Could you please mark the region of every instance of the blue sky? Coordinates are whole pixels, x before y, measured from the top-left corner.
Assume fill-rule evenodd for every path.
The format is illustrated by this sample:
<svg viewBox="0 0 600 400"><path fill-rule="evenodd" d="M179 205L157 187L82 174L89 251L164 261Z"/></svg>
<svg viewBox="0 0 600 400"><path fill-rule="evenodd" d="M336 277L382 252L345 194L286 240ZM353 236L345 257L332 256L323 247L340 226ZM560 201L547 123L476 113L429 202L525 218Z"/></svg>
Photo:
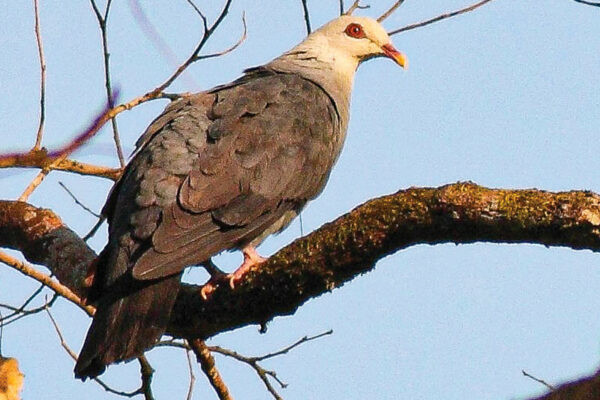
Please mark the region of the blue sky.
<svg viewBox="0 0 600 400"><path fill-rule="evenodd" d="M369 199L412 186L435 186L467 179L489 187L559 190L583 189L600 192L598 145L600 49L599 9L568 0L536 1L495 0L475 12L392 37L396 47L407 54L411 68L406 72L387 60L373 60L360 67L356 78L347 143L326 189L303 213L304 232L313 230ZM593 252L529 245L445 245L413 247L383 259L374 271L304 305L294 316L275 319L263 335L254 326L217 336L209 342L251 355L277 350L301 337L333 329L335 334L305 345L288 355L264 363L290 385L280 392L285 399L516 399L543 392L543 387L521 375L521 369L554 384L595 370L599 356L600 260ZM99 31L87 1L43 1L41 17L48 72L45 147L60 146L81 130L105 101ZM242 32L241 15L246 12L249 39L234 53L195 64L169 91L199 91L236 78L244 68L265 63L299 42L305 34L300 1L235 2L226 22L205 51L219 51L234 43ZM32 2L19 1L4 6L0 15L0 132L2 152L27 149L34 144L38 118L39 74L33 24ZM26 376L23 399L76 398L102 399L111 397L95 384L72 379L73 362L61 347L47 315L40 314L5 328L2 344L3 355L17 357ZM113 83L121 89L121 100L128 100L149 90L169 76L174 66L156 51L135 20L126 1L114 3L109 26ZM54 172L30 198L32 204L53 209L75 230L84 235L96 221L75 205L57 182L64 182L89 208L100 210L111 182ZM200 35L200 23L184 0L176 2L143 2L146 13L180 61L187 57ZM185 398L188 382L187 362L182 351L158 349L148 353L156 372L153 388L157 399ZM217 363L234 396L240 399L270 399L260 381L247 366L217 356ZM462 1L408 1L384 24L389 30L469 4ZM158 100L119 115L119 125L126 153L147 125L166 104ZM75 307L61 300L52 310L70 346L78 351L90 320ZM85 162L117 166L110 129L105 129L74 157ZM8 268L0 268L0 302L17 304L37 286ZM36 171L0 170L0 199L17 198ZM138 385L136 363L109 367L105 379L118 388L133 389ZM338 1L308 1L315 28L337 15ZM286 232L263 243L259 252L268 256L301 234L297 221ZM197 368L194 398L216 398ZM239 253L220 256L219 265L231 271L241 260ZM359 13L377 17L391 2L371 1L371 9ZM203 282L207 277L199 270L186 273L187 281ZM208 0L203 7L212 18L222 3ZM90 243L98 251L106 241L105 228Z"/></svg>

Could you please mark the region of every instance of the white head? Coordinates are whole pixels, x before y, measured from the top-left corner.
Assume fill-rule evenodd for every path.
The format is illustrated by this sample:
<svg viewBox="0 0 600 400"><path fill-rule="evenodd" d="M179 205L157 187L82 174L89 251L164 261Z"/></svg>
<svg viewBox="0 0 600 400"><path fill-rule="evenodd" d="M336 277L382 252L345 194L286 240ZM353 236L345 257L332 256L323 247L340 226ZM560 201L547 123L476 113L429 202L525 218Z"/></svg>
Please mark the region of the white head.
<svg viewBox="0 0 600 400"><path fill-rule="evenodd" d="M387 33L377 21L371 18L347 15L343 15L331 21L312 33L302 42L292 49L268 64L275 69L299 73L318 82L324 86L328 86L329 92L337 89L332 85L336 85L339 90L350 92L355 72L360 63L369 59L377 57L388 57L404 68L408 64L405 56L394 48Z"/></svg>
<svg viewBox="0 0 600 400"><path fill-rule="evenodd" d="M350 99L354 76L358 65L362 62L375 57L388 57L404 68L408 64L405 56L394 48L386 31L376 20L370 18L347 15L343 15L331 21L309 35L303 42L269 63L265 66L279 71L299 74L319 84L334 100L340 112L344 133L347 125Z"/></svg>
<svg viewBox="0 0 600 400"><path fill-rule="evenodd" d="M307 37L307 39L302 43L319 42L323 45L325 41L327 49L337 55L352 59L356 66L362 62L375 57L388 57L404 68L407 68L407 60L405 56L394 48L387 33L380 23L371 18L347 15L343 15L329 22Z"/></svg>

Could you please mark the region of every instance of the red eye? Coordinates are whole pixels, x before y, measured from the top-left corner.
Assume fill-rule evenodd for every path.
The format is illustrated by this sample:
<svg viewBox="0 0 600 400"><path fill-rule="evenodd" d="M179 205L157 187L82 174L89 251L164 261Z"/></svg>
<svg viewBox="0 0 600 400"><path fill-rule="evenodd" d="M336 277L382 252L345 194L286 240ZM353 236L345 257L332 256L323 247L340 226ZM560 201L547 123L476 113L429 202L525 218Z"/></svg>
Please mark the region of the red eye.
<svg viewBox="0 0 600 400"><path fill-rule="evenodd" d="M356 23L351 23L346 27L345 32L348 36L355 38L364 38L365 34L363 29L361 25Z"/></svg>

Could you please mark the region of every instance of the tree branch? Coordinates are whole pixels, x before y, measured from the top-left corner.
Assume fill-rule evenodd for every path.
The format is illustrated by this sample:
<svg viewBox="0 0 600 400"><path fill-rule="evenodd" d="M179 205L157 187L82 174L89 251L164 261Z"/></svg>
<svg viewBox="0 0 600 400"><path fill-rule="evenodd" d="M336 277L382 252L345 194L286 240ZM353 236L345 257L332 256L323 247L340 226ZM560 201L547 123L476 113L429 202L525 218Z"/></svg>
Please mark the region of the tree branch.
<svg viewBox="0 0 600 400"><path fill-rule="evenodd" d="M471 5L462 9L440 15L436 17L417 23L411 24L401 28L388 32L390 36L406 31L422 27L449 18L468 12L472 11L482 6L491 1L492 0L484 0L477 3Z"/></svg>
<svg viewBox="0 0 600 400"><path fill-rule="evenodd" d="M38 54L40 66L40 114L34 149L39 150L41 146L45 120L45 102L46 70L46 66L43 48L43 44L40 25L39 12L39 5L38 0L34 0L35 29L35 33L38 51Z"/></svg>
<svg viewBox="0 0 600 400"><path fill-rule="evenodd" d="M168 333L176 337L204 339L225 331L252 324L263 324L277 316L293 314L304 302L331 290L372 269L378 260L396 251L418 244L491 242L500 243L534 243L600 251L600 194L578 191L554 193L537 190L516 190L488 189L472 183L457 183L437 188L412 188L369 201L307 236L297 240L274 255L266 262L252 269L233 291L227 285L219 286L207 301L201 299L198 286L183 284L171 317ZM22 202L0 201L0 245L19 250L31 261L46 265L62 283L78 294L85 293L84 279L89 265L95 258L94 252L51 211L37 208ZM589 378L597 384L598 378Z"/></svg>
<svg viewBox="0 0 600 400"><path fill-rule="evenodd" d="M596 3L584 0L573 0L575 1L582 4L598 7L600 7L600 3Z"/></svg>

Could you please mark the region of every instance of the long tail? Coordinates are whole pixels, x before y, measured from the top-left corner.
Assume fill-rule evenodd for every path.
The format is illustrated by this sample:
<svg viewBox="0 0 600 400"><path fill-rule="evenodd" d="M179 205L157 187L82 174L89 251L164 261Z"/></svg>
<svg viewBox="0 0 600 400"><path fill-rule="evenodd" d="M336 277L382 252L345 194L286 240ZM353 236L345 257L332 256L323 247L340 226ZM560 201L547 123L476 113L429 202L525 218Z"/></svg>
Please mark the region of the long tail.
<svg viewBox="0 0 600 400"><path fill-rule="evenodd" d="M181 274L176 274L162 279L151 281L138 281L134 291L116 299L112 295L100 299L97 310L75 367L75 376L83 380L89 377L93 378L101 374L109 364L128 360L139 356L153 345L165 332L176 297L179 290Z"/></svg>

